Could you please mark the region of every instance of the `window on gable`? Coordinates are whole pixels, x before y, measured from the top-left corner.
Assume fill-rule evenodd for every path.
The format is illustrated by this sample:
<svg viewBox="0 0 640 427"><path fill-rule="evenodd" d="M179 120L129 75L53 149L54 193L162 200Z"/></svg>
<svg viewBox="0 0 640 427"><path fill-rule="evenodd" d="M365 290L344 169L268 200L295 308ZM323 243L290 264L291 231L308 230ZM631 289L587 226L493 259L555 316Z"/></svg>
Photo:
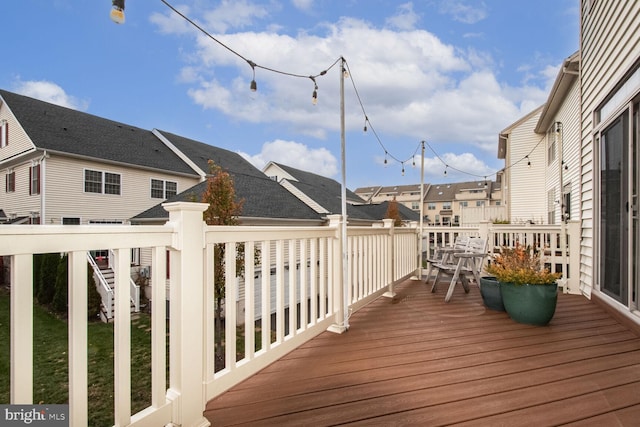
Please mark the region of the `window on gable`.
<svg viewBox="0 0 640 427"><path fill-rule="evenodd" d="M7 121L6 120L2 120L1 122L0 120L0 148L4 148L4 147L8 146L9 141L8 134L8 129L9 125Z"/></svg>
<svg viewBox="0 0 640 427"><path fill-rule="evenodd" d="M176 195L177 193L177 182L160 180L156 179L151 179L151 197L161 199L167 199Z"/></svg>
<svg viewBox="0 0 640 427"><path fill-rule="evenodd" d="M29 183L30 181L29 193L31 195L35 195L40 194L40 164L30 166L29 172L30 171Z"/></svg>
<svg viewBox="0 0 640 427"><path fill-rule="evenodd" d="M121 175L113 173L99 171L86 169L84 172L84 191L88 193L119 195L121 194Z"/></svg>
<svg viewBox="0 0 640 427"><path fill-rule="evenodd" d="M15 192L15 171L11 171L6 174L5 181L5 189L7 193L11 192Z"/></svg>

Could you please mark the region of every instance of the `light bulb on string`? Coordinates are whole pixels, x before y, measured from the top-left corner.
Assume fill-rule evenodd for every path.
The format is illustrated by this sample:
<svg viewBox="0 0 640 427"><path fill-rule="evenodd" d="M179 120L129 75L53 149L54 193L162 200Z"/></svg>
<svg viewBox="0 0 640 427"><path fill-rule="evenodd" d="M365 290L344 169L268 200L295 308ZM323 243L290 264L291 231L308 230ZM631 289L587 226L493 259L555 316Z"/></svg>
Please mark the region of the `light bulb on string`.
<svg viewBox="0 0 640 427"><path fill-rule="evenodd" d="M367 131L367 127L368 117L365 116L365 121L363 130L366 134Z"/></svg>
<svg viewBox="0 0 640 427"><path fill-rule="evenodd" d="M444 174L444 176L447 176L447 171L448 165L445 165Z"/></svg>
<svg viewBox="0 0 640 427"><path fill-rule="evenodd" d="M528 168L531 168L531 162L528 155L525 156L525 157L527 160L527 164Z"/></svg>
<svg viewBox="0 0 640 427"><path fill-rule="evenodd" d="M313 76L309 76L309 78L313 81L314 85L314 89L312 95L312 103L313 105L317 105L317 93L318 87L315 79Z"/></svg>
<svg viewBox="0 0 640 427"><path fill-rule="evenodd" d="M415 160L415 156L413 156L412 159L412 166L414 169L416 165Z"/></svg>
<svg viewBox="0 0 640 427"><path fill-rule="evenodd" d="M402 176L406 175L405 174L404 162L400 163L402 164Z"/></svg>
<svg viewBox="0 0 640 427"><path fill-rule="evenodd" d="M250 84L250 89L252 92L256 92L257 90L257 83L255 79L255 68L256 64L253 61L247 60L248 64L251 66L253 75L252 80Z"/></svg>
<svg viewBox="0 0 640 427"><path fill-rule="evenodd" d="M387 155L388 154L386 150L385 152L384 165L386 166L388 164Z"/></svg>
<svg viewBox="0 0 640 427"><path fill-rule="evenodd" d="M123 24L125 21L124 11L125 7L125 0L112 0L112 8L110 14L110 19L115 23L119 24Z"/></svg>

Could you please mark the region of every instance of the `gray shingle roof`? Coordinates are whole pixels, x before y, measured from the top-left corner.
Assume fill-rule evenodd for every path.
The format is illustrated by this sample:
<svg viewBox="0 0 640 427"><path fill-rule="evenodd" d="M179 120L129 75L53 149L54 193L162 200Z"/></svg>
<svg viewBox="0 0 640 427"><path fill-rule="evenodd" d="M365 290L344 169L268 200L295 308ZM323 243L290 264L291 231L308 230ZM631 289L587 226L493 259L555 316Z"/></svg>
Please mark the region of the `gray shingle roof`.
<svg viewBox="0 0 640 427"><path fill-rule="evenodd" d="M228 150L197 141L178 135L160 130L161 134L163 135L201 169L207 174L209 171L208 160L213 160L216 164L221 166L227 171L232 174L244 174L261 178L265 178L264 173L255 167L239 154Z"/></svg>
<svg viewBox="0 0 640 427"><path fill-rule="evenodd" d="M40 149L114 162L190 175L196 175L194 171L148 130L117 122L7 91L0 89L0 94L36 147Z"/></svg>
<svg viewBox="0 0 640 427"><path fill-rule="evenodd" d="M264 175L260 176L242 174L229 172L233 179L237 200L245 200L240 217L320 220L321 216L314 211L286 190L279 184ZM193 186L172 198L166 202L181 201L192 201L193 196L200 202L207 185L206 181ZM133 217L132 220L143 220L168 218L168 212L159 204Z"/></svg>

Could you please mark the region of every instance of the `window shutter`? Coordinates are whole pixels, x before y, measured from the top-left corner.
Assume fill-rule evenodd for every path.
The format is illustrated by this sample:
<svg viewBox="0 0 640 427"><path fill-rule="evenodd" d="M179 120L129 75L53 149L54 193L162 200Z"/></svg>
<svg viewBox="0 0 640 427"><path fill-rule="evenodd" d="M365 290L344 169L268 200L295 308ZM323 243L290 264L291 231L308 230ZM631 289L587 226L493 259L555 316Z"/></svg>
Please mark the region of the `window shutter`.
<svg viewBox="0 0 640 427"><path fill-rule="evenodd" d="M41 166L39 163L36 167L37 173L36 192L36 194L40 194L40 190L41 184L40 186L41 180Z"/></svg>

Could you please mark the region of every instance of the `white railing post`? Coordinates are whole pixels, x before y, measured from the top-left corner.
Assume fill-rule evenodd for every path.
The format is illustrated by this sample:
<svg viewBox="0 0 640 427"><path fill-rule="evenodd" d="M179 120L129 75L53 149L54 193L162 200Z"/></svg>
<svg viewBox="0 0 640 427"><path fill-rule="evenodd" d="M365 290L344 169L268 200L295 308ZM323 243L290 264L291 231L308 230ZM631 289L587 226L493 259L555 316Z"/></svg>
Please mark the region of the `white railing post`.
<svg viewBox="0 0 640 427"><path fill-rule="evenodd" d="M29 254L19 254L12 257L10 269L11 275L10 311L10 404L33 404L33 398L33 261L33 256Z"/></svg>
<svg viewBox="0 0 640 427"><path fill-rule="evenodd" d="M394 289L395 267L396 266L394 226L394 219L383 219L384 228L389 229L389 233L387 237L388 241L387 245L388 249L387 264L387 282L388 290L383 295L383 296L391 298L395 297Z"/></svg>
<svg viewBox="0 0 640 427"><path fill-rule="evenodd" d="M87 314L87 297L88 293L87 274L87 253L82 251L74 251L69 254L68 261L69 265L68 300L69 372L69 384L70 426L86 426L88 421L88 396L87 392L88 382L88 360L87 349L88 337Z"/></svg>
<svg viewBox="0 0 640 427"><path fill-rule="evenodd" d="M209 426L210 422L202 416L205 408L204 368L205 352L204 336L205 306L204 272L205 226L202 215L208 205L203 203L174 202L162 204L169 213L169 224L174 230L170 256L170 383L167 398L173 401L173 421L174 425L193 426Z"/></svg>
<svg viewBox="0 0 640 427"><path fill-rule="evenodd" d="M343 245L348 244L342 240L341 225L341 215L328 215L329 223L329 227L334 228L336 233L334 238L331 252L332 262L332 281L333 305L335 312L335 321L327 330L335 333L344 333L347 329L345 318L349 308L345 300L345 294L346 288L349 284L344 282Z"/></svg>

